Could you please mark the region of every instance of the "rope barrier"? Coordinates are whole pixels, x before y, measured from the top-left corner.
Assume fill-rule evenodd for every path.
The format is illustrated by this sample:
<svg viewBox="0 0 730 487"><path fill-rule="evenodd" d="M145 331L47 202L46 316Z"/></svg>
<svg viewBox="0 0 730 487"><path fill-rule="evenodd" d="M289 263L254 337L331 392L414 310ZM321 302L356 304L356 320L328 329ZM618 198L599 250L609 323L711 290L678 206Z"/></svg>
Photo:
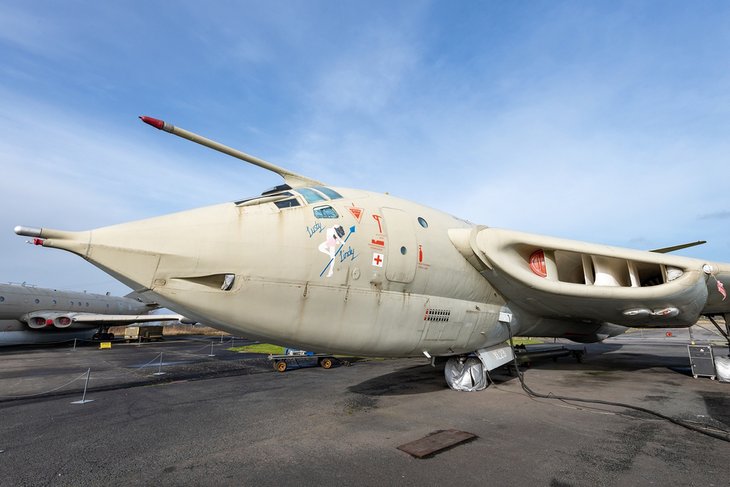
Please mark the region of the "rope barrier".
<svg viewBox="0 0 730 487"><path fill-rule="evenodd" d="M39 393L24 395L18 395L0 396L0 398L14 399L19 398L33 397L48 394L54 392L63 388L69 385L74 382L83 378L86 378L88 372L84 372L84 373L70 381L60 386L50 390Z"/></svg>
<svg viewBox="0 0 730 487"><path fill-rule="evenodd" d="M159 352L150 360L142 365L138 366L129 367L114 365L106 360L102 360L115 370L122 370L125 374L114 374L104 375L104 372L94 374L94 381L101 381L117 379L132 376L139 377L138 371L151 365L156 361L160 361L160 367L161 369L163 352ZM61 385L48 390L32 394L10 395L0 395L0 399L17 399L37 397L53 393L87 377L88 371ZM185 355L192 355L203 350L207 350L212 347L218 347L229 343L233 343L236 338L243 340L239 337L231 337L227 342L217 343L218 338L208 339L193 339L192 341L200 342L205 341L205 345L192 351L182 351L178 350L173 353ZM73 342L75 340L71 339L58 342L54 342L53 344ZM94 340L75 339L78 341L89 342L99 342ZM158 367L158 376L160 371Z"/></svg>
<svg viewBox="0 0 730 487"><path fill-rule="evenodd" d="M151 360L148 362L140 366L134 368L140 369L144 368L148 365L157 360L162 354L162 352L160 352Z"/></svg>

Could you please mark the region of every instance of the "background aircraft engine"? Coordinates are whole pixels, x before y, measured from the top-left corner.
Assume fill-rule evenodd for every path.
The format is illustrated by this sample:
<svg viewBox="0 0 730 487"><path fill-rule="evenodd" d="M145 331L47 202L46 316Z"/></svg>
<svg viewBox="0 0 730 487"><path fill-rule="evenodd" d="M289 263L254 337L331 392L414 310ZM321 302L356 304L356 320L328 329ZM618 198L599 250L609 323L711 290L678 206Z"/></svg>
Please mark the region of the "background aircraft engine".
<svg viewBox="0 0 730 487"><path fill-rule="evenodd" d="M45 317L41 316L35 316L27 319L27 323L30 328L35 329L39 329L43 328L47 326L47 320Z"/></svg>
<svg viewBox="0 0 730 487"><path fill-rule="evenodd" d="M71 317L55 313L37 312L28 314L21 318L31 329L40 329L49 327L62 328L68 328L72 323Z"/></svg>
<svg viewBox="0 0 730 487"><path fill-rule="evenodd" d="M53 323L56 328L67 328L72 324L72 320L70 317L66 316L59 316L55 318Z"/></svg>

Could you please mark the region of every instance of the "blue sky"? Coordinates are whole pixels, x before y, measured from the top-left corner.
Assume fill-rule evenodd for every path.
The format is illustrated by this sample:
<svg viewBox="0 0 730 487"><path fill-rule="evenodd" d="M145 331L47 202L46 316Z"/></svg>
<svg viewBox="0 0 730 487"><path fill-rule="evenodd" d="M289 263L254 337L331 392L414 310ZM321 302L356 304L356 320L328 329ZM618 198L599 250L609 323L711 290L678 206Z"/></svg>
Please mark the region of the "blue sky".
<svg viewBox="0 0 730 487"><path fill-rule="evenodd" d="M335 186L387 191L486 225L644 249L703 239L709 244L682 253L715 261L730 261L730 199L727 195L730 119L730 5L725 2L505 2L353 2L341 1L219 2L35 2L5 0L0 6L0 188L4 200L0 217L0 281L27 282L46 287L120 293L127 289L77 256L27 245L11 231L16 224L82 230L251 196L280 182L275 175L149 128L135 118L140 114L152 115Z"/></svg>

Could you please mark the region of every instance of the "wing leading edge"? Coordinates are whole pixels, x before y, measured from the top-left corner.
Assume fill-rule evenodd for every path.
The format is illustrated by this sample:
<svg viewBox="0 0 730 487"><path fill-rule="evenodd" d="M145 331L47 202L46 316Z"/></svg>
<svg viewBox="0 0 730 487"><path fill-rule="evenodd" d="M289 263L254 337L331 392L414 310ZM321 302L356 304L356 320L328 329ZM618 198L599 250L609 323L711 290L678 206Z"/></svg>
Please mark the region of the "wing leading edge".
<svg viewBox="0 0 730 487"><path fill-rule="evenodd" d="M726 300L725 288L730 285L730 264L717 264L685 257L601 245L486 227L451 230L449 234L453 243L466 259L510 302L536 317L580 322L609 323L630 327L681 327L693 325L702 314L730 314L730 300Z"/></svg>
<svg viewBox="0 0 730 487"><path fill-rule="evenodd" d="M179 321L184 319L183 315L175 314L162 314L156 315L152 314L138 315L117 315L95 314L76 314L69 316L74 323L107 325L112 326L117 325L119 326L136 323L144 323L162 321Z"/></svg>

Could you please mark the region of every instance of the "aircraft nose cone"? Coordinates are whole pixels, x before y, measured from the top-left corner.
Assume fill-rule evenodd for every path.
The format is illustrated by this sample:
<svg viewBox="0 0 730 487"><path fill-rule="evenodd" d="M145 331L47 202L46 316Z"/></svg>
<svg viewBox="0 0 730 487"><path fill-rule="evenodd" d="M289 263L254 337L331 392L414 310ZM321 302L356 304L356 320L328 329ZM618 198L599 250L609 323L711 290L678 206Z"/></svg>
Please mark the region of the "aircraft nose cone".
<svg viewBox="0 0 730 487"><path fill-rule="evenodd" d="M225 234L230 225L231 204L214 206L96 229L86 232L64 232L55 230L20 227L16 231L23 235L45 238L42 245L76 253L136 291L142 291L163 285L171 278L182 278L221 273L226 273L226 269L219 270L220 253L214 247L231 240L231 236Z"/></svg>
<svg viewBox="0 0 730 487"><path fill-rule="evenodd" d="M41 237L42 228L29 227L21 226L14 226L14 232L18 235L22 236L35 237Z"/></svg>

